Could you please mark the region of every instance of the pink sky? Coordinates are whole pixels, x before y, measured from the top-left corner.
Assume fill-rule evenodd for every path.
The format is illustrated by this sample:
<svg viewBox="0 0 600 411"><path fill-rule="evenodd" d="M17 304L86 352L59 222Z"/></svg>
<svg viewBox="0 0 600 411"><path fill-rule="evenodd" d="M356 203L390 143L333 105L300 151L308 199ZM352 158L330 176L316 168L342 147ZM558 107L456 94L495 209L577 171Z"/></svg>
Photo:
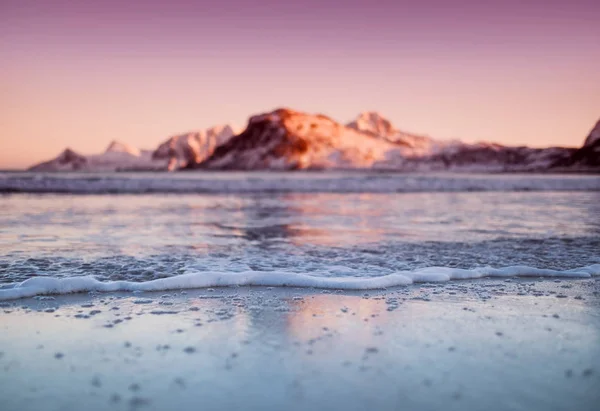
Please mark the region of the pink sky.
<svg viewBox="0 0 600 411"><path fill-rule="evenodd" d="M443 139L459 138L469 142L485 140L514 145L549 146L554 145L579 146L600 115L600 5L599 1L512 0L483 2L467 0L371 1L346 0L264 1L222 0L217 2L189 1L65 1L0 0L0 168L21 168L55 156L67 146L84 154L102 152L112 139L151 149L172 134L227 123L242 127L250 115L283 106L305 111L323 113L345 123L364 110L378 110L401 129Z"/></svg>

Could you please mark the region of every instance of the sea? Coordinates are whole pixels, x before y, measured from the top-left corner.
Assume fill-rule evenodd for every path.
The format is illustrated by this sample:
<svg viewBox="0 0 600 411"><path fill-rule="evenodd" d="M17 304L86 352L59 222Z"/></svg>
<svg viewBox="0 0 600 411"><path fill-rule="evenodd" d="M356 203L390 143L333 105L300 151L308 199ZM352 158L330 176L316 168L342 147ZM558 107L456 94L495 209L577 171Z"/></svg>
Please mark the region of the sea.
<svg viewBox="0 0 600 411"><path fill-rule="evenodd" d="M600 275L600 175L560 174L409 174L378 172L296 172L71 173L0 172L0 301L40 295L96 291L141 291L252 285L309 287L332 289L376 289L402 286L418 282L435 282L490 277L570 277L587 278Z"/></svg>

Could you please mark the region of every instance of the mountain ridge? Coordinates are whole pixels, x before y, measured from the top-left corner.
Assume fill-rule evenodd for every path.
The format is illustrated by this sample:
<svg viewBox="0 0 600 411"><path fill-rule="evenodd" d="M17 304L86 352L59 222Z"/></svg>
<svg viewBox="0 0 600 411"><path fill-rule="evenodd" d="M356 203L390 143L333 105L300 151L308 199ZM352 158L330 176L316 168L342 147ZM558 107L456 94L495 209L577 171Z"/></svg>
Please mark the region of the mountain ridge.
<svg viewBox="0 0 600 411"><path fill-rule="evenodd" d="M29 171L115 171L150 170L154 171L197 170L298 170L361 169L411 171L554 171L558 170L581 171L600 169L600 120L595 126L580 148L554 147L545 148L515 147L485 142L469 144L456 140L438 140L425 135L405 132L398 129L386 118L376 111L363 111L352 121L342 124L323 114L313 114L282 107L271 111L250 116L245 129L237 130L228 124L170 136L154 150L140 150L126 143L112 141L103 154L85 156L68 148L54 159L32 166Z"/></svg>

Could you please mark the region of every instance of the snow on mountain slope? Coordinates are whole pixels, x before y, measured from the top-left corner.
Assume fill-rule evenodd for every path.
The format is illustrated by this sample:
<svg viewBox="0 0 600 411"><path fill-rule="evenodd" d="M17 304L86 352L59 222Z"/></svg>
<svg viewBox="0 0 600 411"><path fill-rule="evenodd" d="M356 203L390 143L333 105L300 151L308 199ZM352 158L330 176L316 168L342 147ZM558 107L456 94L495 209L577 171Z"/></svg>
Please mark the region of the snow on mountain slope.
<svg viewBox="0 0 600 411"><path fill-rule="evenodd" d="M138 155L133 155L126 152L106 152L102 154L87 156L88 162L88 167L89 171L141 171L162 170L166 169L166 162L163 160L157 160L152 158L152 151L146 150L141 150Z"/></svg>
<svg viewBox="0 0 600 411"><path fill-rule="evenodd" d="M215 148L223 144L231 138L236 132L230 125L224 125L211 128L201 131L187 133L173 136L159 146L152 154L152 158L156 160L167 160L167 170L174 170L194 165L203 161L208 157L213 154Z"/></svg>
<svg viewBox="0 0 600 411"><path fill-rule="evenodd" d="M88 161L86 157L68 148L67 148L54 159L40 163L29 168L30 171L74 171L83 170L88 167Z"/></svg>
<svg viewBox="0 0 600 411"><path fill-rule="evenodd" d="M297 169L368 168L398 146L383 139L340 124L322 114L313 115L284 108L280 108L272 112L250 117L247 127L244 131L216 149L208 159L199 165L199 168L257 170L263 169L286 170Z"/></svg>
<svg viewBox="0 0 600 411"><path fill-rule="evenodd" d="M373 135L379 135L387 140L403 146L403 150L388 152L384 159L374 164L374 168L379 168L409 171L441 171L445 170L460 171L540 171L548 169L572 156L576 149L556 147L540 149L525 147L511 147L498 144L485 142L469 144L457 140L445 141L407 133L397 130L389 121L376 112L363 112L352 122L348 126ZM600 126L597 125L596 135L600 133ZM592 140L593 130L587 140Z"/></svg>
<svg viewBox="0 0 600 411"><path fill-rule="evenodd" d="M33 166L28 170L33 171L97 171L101 172L122 171L145 171L166 169L166 161L152 159L152 151L140 150L126 144L116 142L112 142L104 153L86 156L75 152L71 149L67 149L54 159Z"/></svg>
<svg viewBox="0 0 600 411"><path fill-rule="evenodd" d="M125 152L109 151L101 154L84 156L69 149L67 149L56 158L33 166L28 170L33 171L47 171L51 172L60 171L90 171L101 172L124 171L140 171L165 170L167 163L163 160L153 160L151 151L140 151L140 154L136 156Z"/></svg>
<svg viewBox="0 0 600 411"><path fill-rule="evenodd" d="M214 151L215 147L227 141L236 132L229 126L219 126L202 131L175 136L170 138L155 150L141 150L128 144L116 141L111 142L105 151L100 154L85 156L68 149L63 152L56 158L33 166L28 170L35 171L98 171L102 172L119 171L147 171L174 170L185 166L191 163L196 163L202 161Z"/></svg>
<svg viewBox="0 0 600 411"><path fill-rule="evenodd" d="M116 141L112 141L109 145L105 151L105 153L125 153L134 156L141 156L141 150L129 144Z"/></svg>
<svg viewBox="0 0 600 411"><path fill-rule="evenodd" d="M448 141L436 140L426 136L418 135L404 132L395 128L389 120L385 118L377 112L361 112L358 117L346 126L373 136L377 136L386 140L399 146L402 157L419 157L433 154L448 148L463 145L458 141Z"/></svg>
<svg viewBox="0 0 600 411"><path fill-rule="evenodd" d="M377 113L365 112L346 127L325 116L308 114L287 109L279 109L272 112L251 117L246 130L215 150L214 154L198 166L198 168L255 170L268 169L280 170L301 169L356 169L365 168L407 171L535 171L547 169L554 163L571 155L573 150L561 148L535 149L524 147L507 147L492 143L465 144L458 141L442 141L398 131L390 122Z"/></svg>
<svg viewBox="0 0 600 411"><path fill-rule="evenodd" d="M239 133L228 125L172 136L153 151L143 151L124 143L113 141L103 154L85 156L68 149L54 159L31 167L32 171L110 171L200 169L275 170L314 169L381 169L401 171L479 171L484 172L566 170L597 170L600 166L600 120L594 127L580 149L556 147L537 149L526 147L509 147L491 143L466 144L456 140L446 141L399 131L391 122L375 112L363 112L356 119L345 126L323 115L314 115L283 108L251 117L245 130Z"/></svg>

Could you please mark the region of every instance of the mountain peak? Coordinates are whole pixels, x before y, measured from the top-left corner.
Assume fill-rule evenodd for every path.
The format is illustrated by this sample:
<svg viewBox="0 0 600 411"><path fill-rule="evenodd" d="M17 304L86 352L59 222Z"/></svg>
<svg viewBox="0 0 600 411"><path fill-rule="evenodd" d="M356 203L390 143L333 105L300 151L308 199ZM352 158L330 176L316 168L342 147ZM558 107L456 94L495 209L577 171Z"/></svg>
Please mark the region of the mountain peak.
<svg viewBox="0 0 600 411"><path fill-rule="evenodd" d="M135 156L139 156L141 153L139 149L131 145L114 140L110 144L105 151L105 153L126 153Z"/></svg>
<svg viewBox="0 0 600 411"><path fill-rule="evenodd" d="M82 156L69 147L67 147L60 153L58 157L61 158L68 158L78 156Z"/></svg>
<svg viewBox="0 0 600 411"><path fill-rule="evenodd" d="M76 152L70 148L66 148L63 152L62 151L56 159L57 162L61 164L65 164L75 162L85 162L85 156L84 156Z"/></svg>
<svg viewBox="0 0 600 411"><path fill-rule="evenodd" d="M589 135L586 139L584 145L584 147L589 147L599 142L600 140L600 120L599 120L591 131Z"/></svg>
<svg viewBox="0 0 600 411"><path fill-rule="evenodd" d="M365 111L360 113L356 119L348 124L347 126L366 133L387 137L397 134L398 132L394 127L391 122L379 113L375 111Z"/></svg>
<svg viewBox="0 0 600 411"><path fill-rule="evenodd" d="M71 149L72 148L66 148L54 159L35 165L29 168L30 171L74 171L84 169L87 164L87 158Z"/></svg>

